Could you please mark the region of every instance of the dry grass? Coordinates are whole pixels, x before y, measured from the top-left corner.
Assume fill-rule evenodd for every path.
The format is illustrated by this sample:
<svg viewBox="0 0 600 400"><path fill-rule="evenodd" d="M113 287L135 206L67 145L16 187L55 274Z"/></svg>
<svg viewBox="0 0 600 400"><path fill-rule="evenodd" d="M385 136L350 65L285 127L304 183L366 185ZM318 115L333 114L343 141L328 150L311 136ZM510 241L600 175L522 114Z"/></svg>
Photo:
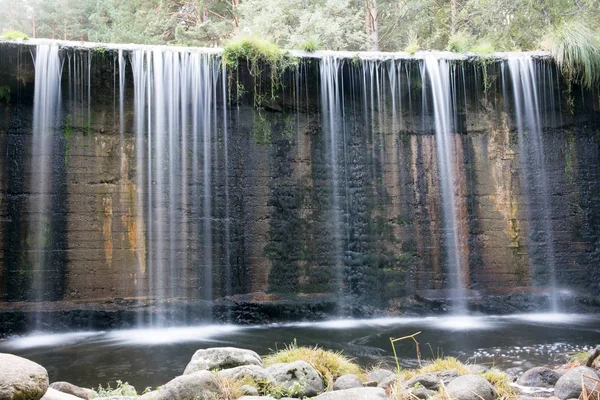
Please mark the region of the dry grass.
<svg viewBox="0 0 600 400"><path fill-rule="evenodd" d="M419 374L430 373L445 371L455 371L461 375L470 374L470 372L464 364L457 359L453 357L446 357L442 358L433 360L426 365L418 371Z"/></svg>
<svg viewBox="0 0 600 400"><path fill-rule="evenodd" d="M299 346L294 342L283 349L264 357L265 367L277 363L286 363L298 361L304 361L308 363L321 373L325 380L326 388L332 388L335 380L340 376L346 374L353 374L357 375L364 380L364 375L359 365L339 352L330 351L317 347L307 347Z"/></svg>
<svg viewBox="0 0 600 400"><path fill-rule="evenodd" d="M582 393L579 399L586 400L600 400L600 380L588 376L584 376L582 380Z"/></svg>
<svg viewBox="0 0 600 400"><path fill-rule="evenodd" d="M215 373L216 378L220 388L220 394L217 400L233 400L237 399L243 395L243 392L241 388L245 383L244 381L240 381L232 379L219 377L219 375Z"/></svg>
<svg viewBox="0 0 600 400"><path fill-rule="evenodd" d="M510 379L507 374L501 371L495 369L491 369L482 374L482 375L486 380L494 386L498 394L498 400L507 400L516 398L516 393L514 389L510 384Z"/></svg>

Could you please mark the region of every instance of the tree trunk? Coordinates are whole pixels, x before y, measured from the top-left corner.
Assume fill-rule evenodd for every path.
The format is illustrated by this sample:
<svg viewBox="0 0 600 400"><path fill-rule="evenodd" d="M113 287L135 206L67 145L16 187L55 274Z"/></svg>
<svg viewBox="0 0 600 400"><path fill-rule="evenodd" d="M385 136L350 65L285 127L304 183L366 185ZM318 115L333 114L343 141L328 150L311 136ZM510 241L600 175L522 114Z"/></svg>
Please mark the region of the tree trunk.
<svg viewBox="0 0 600 400"><path fill-rule="evenodd" d="M236 36L239 34L239 17L237 13L237 9L239 5L239 0L231 0L232 8L232 13L233 19L232 23L233 27L233 35Z"/></svg>
<svg viewBox="0 0 600 400"><path fill-rule="evenodd" d="M597 346L593 352L590 355L586 363L586 366L591 368L594 362L600 355L600 346Z"/></svg>
<svg viewBox="0 0 600 400"><path fill-rule="evenodd" d="M450 32L453 36L456 32L457 11L457 0L451 0L451 11Z"/></svg>
<svg viewBox="0 0 600 400"><path fill-rule="evenodd" d="M366 0L366 15L367 33L369 37L369 50L374 51L379 51L379 30L378 21L377 4L377 0Z"/></svg>

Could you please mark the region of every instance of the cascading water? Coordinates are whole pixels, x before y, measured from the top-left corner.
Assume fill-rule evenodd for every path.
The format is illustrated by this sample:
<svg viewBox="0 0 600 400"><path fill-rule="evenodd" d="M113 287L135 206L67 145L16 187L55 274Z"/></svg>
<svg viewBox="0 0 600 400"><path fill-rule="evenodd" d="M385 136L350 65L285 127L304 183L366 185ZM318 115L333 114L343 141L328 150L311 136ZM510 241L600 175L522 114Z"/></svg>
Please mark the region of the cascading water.
<svg viewBox="0 0 600 400"><path fill-rule="evenodd" d="M519 150L524 177L523 185L527 199L532 206L528 216L530 248L533 264L533 279L536 286L550 287L551 309L554 313L558 311L557 286L554 230L552 220L552 208L549 184L542 133L541 108L541 100L538 85L545 82L541 81L537 73L535 62L530 56L511 56L507 62L511 78L516 122L518 133ZM552 99L553 93L547 94Z"/></svg>
<svg viewBox="0 0 600 400"><path fill-rule="evenodd" d="M217 118L217 105L222 98L218 97L219 90L224 90L225 77L216 54L211 53L152 50L135 50L131 58L135 91L137 159L138 203L142 205L146 222L144 230L147 241L145 261L141 261L139 280L148 282L137 286L139 290L155 301L159 318L148 323L162 325L175 318L168 302L174 299L198 298L213 300L213 222L215 218L213 207L213 186L217 178L213 157L217 152L218 123ZM186 282L191 279L197 282L191 293L185 293ZM224 226L228 226L228 205L225 205ZM177 260L187 260L187 264L177 266ZM228 202L228 187L224 195ZM223 122L227 114L223 111ZM227 130L225 121L222 129Z"/></svg>
<svg viewBox="0 0 600 400"><path fill-rule="evenodd" d="M59 54L59 45L52 45L37 45L35 53L35 82L33 124L33 137L31 154L32 166L31 176L33 177L32 188L37 194L32 212L37 216L31 221L30 232L35 241L32 247L33 257L33 279L34 299L39 302L52 299L49 284L54 280L51 260L53 231L52 225L53 157L53 150L54 136L61 107L61 86L62 64ZM37 316L36 325L42 320Z"/></svg>
<svg viewBox="0 0 600 400"><path fill-rule="evenodd" d="M453 129L455 125L456 103L452 101L451 86L453 82L450 72L450 65L447 60L439 59L433 56L427 56L424 61L425 72L431 87L431 93L434 108L435 134L442 209L443 231L443 237L446 254L446 267L449 273L451 289L455 290L455 302L456 312L462 313L466 311L465 288L466 279L463 250L464 244L460 243L460 231L462 222L459 218L457 208L457 170L458 166Z"/></svg>

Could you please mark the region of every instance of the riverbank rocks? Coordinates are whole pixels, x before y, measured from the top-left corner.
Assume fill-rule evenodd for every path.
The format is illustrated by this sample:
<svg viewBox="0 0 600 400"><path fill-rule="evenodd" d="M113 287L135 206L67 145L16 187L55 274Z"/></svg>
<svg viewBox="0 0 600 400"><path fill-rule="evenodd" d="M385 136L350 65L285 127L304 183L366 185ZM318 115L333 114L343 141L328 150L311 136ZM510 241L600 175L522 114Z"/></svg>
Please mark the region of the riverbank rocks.
<svg viewBox="0 0 600 400"><path fill-rule="evenodd" d="M384 379L394 375L395 374L391 371L386 369L376 369L372 371L370 371L367 375L368 382L369 381L373 381L377 383L378 384Z"/></svg>
<svg viewBox="0 0 600 400"><path fill-rule="evenodd" d="M448 385L452 381L460 375L455 371L439 371L441 372L429 373L416 376L401 384L402 386L408 389L412 388L416 386L421 386L425 388L430 390L437 391L441 386L441 384Z"/></svg>
<svg viewBox="0 0 600 400"><path fill-rule="evenodd" d="M45 368L34 362L21 357L15 356L10 354L0 353L0 366L9 366L9 368L4 367L0 369L0 400L40 400L47 390L49 385L48 373Z"/></svg>
<svg viewBox="0 0 600 400"><path fill-rule="evenodd" d="M275 383L291 393L296 397L314 396L323 391L324 389L323 379L318 371L305 361L298 361L290 363L279 363L271 365L266 369L273 377Z"/></svg>
<svg viewBox="0 0 600 400"><path fill-rule="evenodd" d="M554 395L563 400L574 398L579 398L582 392L582 380L589 392L594 388L595 384L592 380L585 377L589 377L595 379L600 379L597 373L593 369L586 367L578 367L568 371L556 382Z"/></svg>
<svg viewBox="0 0 600 400"><path fill-rule="evenodd" d="M214 374L208 371L200 371L180 376L170 381L155 391L144 394L139 398L142 400L211 400L218 398L221 390Z"/></svg>
<svg viewBox="0 0 600 400"><path fill-rule="evenodd" d="M360 379L357 375L351 374L345 374L336 379L333 388L335 390L343 390L347 389L363 387L363 385Z"/></svg>
<svg viewBox="0 0 600 400"><path fill-rule="evenodd" d="M79 387L68 382L59 381L57 382L53 382L49 387L57 391L75 396L82 399L91 399L96 394L93 390Z"/></svg>
<svg viewBox="0 0 600 400"><path fill-rule="evenodd" d="M273 381L273 376L269 373L264 368L257 365L244 365L237 367L223 370L217 372L218 376L222 378L236 380L242 380L245 378L250 378L254 380L254 381L271 382Z"/></svg>
<svg viewBox="0 0 600 400"><path fill-rule="evenodd" d="M77 396L59 391L54 389L50 386L44 395L41 399L42 400L80 400L81 398Z"/></svg>
<svg viewBox="0 0 600 400"><path fill-rule="evenodd" d="M543 388L554 387L561 375L555 371L549 368L545 367L536 367L528 370L519 377L516 383L521 386L530 387L538 387Z"/></svg>
<svg viewBox="0 0 600 400"><path fill-rule="evenodd" d="M327 392L321 394L315 397L315 400L386 400L387 398L385 391L381 388L368 388L365 387L361 388L355 388L343 390Z"/></svg>
<svg viewBox="0 0 600 400"><path fill-rule="evenodd" d="M228 369L240 366L249 365L256 365L262 367L263 363L261 357L255 352L250 350L231 347L224 347L220 348L213 348L197 350L185 369L184 374L188 374L203 370L224 369Z"/></svg>
<svg viewBox="0 0 600 400"><path fill-rule="evenodd" d="M498 397L495 388L489 382L479 375L464 375L458 377L448 384L446 388L449 395L458 400L494 400Z"/></svg>

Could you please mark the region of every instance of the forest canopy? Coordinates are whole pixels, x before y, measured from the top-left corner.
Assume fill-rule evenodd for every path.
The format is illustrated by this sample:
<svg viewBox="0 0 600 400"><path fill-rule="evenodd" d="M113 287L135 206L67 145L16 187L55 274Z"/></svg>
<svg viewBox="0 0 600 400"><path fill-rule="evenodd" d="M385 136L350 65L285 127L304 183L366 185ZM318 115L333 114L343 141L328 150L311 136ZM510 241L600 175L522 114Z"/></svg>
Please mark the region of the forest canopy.
<svg viewBox="0 0 600 400"><path fill-rule="evenodd" d="M0 0L0 32L19 31L33 38L47 38L104 42L152 44L170 44L213 47L220 46L233 37L242 35L257 36L288 49L372 50L393 51L428 49L476 52L530 50L552 46L551 39L562 34L565 26L580 26L595 35L600 22L600 0L299 0L15 0Z"/></svg>

